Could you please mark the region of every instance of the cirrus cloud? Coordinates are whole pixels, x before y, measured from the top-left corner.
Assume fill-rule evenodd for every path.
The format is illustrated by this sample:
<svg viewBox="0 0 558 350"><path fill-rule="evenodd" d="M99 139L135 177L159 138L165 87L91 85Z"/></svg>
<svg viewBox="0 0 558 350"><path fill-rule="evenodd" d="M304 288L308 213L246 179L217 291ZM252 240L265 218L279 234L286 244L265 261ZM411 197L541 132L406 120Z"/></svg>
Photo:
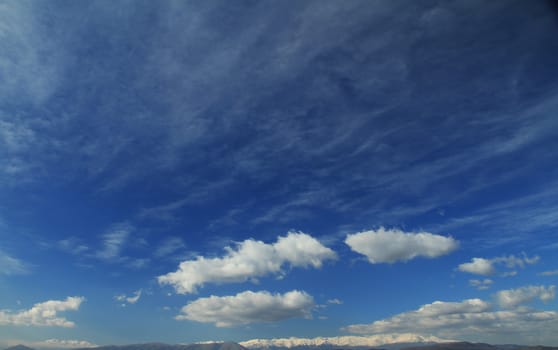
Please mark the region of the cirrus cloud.
<svg viewBox="0 0 558 350"><path fill-rule="evenodd" d="M190 320L205 323L213 323L218 327L229 327L259 322L275 322L291 318L302 317L311 318L311 312L315 305L313 297L303 291L294 290L283 294L272 294L266 291L255 292L247 291L231 296L212 296L198 299L188 304L182 308L180 315L176 316L176 320Z"/></svg>
<svg viewBox="0 0 558 350"><path fill-rule="evenodd" d="M242 282L270 274L279 274L283 272L283 266L287 264L293 267L309 267L320 268L324 261L336 259L337 255L334 251L324 246L316 239L302 232L290 232L285 236L279 237L276 243L269 244L251 239L240 242L236 248L226 247L227 254L223 257L209 258L199 256L194 260L188 260L180 263L178 270L158 277L158 283L172 285L178 294L196 293L198 287L208 283L223 283Z"/></svg>
<svg viewBox="0 0 558 350"><path fill-rule="evenodd" d="M406 232L396 229L386 229L382 227L376 230L365 231L347 235L345 242L352 250L367 257L369 262L373 264L380 263L394 263L400 261L407 261L420 256L423 257L433 258L448 254L458 248L458 242L452 238L425 232L414 233L412 232Z"/></svg>
<svg viewBox="0 0 558 350"><path fill-rule="evenodd" d="M59 312L78 310L81 304L86 299L83 297L68 297L64 300L50 300L40 303L35 304L31 309L17 312L12 312L8 310L0 310L0 325L33 326L53 326L70 328L75 326L74 322L68 320L63 317L58 316Z"/></svg>

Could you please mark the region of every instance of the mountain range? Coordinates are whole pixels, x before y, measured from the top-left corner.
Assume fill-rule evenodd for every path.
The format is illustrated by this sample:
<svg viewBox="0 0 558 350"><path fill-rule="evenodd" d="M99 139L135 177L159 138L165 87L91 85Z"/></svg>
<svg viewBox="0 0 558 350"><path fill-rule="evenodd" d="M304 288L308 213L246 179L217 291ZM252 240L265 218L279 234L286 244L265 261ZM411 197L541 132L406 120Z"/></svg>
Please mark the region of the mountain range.
<svg viewBox="0 0 558 350"><path fill-rule="evenodd" d="M435 337L424 337L423 339L411 337L401 337L402 340L406 339L409 341L371 345L365 345L380 341L380 338L358 337L346 337L317 338L309 339L294 338L274 339L256 339L240 343L228 342L214 342L187 344L173 344L155 343L103 346L92 348L80 348L72 350L271 350L284 350L288 349L305 350L336 350L353 349L358 350L362 349L381 350L558 350L558 347L538 346L526 346L513 344L497 345L452 341L444 341ZM4 350L35 350L35 349L22 345L15 345Z"/></svg>

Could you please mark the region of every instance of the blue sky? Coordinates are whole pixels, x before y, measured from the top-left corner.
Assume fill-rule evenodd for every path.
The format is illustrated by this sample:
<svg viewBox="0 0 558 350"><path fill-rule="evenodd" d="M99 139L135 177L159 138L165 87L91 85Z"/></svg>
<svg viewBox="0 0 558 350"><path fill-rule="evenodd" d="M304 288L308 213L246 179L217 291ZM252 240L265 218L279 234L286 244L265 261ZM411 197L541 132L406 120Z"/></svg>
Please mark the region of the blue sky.
<svg viewBox="0 0 558 350"><path fill-rule="evenodd" d="M171 343L209 340L415 333L471 341L558 344L558 315L556 299L558 234L558 64L558 17L553 1L519 2L464 1L154 1L0 1L0 346L19 342L46 347L162 341Z"/></svg>

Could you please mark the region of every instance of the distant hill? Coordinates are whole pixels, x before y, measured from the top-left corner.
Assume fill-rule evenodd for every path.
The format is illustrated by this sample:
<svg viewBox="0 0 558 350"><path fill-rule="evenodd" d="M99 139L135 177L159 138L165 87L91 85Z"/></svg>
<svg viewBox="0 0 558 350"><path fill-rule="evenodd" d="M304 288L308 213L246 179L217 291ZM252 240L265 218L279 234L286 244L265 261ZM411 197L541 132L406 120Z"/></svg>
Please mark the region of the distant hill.
<svg viewBox="0 0 558 350"><path fill-rule="evenodd" d="M4 350L35 350L31 348L20 344L20 345L13 346L6 349Z"/></svg>

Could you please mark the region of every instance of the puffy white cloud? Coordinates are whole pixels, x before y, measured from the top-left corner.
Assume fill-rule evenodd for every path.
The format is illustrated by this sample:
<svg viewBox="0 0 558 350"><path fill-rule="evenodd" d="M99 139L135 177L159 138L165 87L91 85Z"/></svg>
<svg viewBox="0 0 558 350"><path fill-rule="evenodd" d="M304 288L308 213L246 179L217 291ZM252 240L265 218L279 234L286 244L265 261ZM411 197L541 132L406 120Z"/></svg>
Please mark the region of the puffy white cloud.
<svg viewBox="0 0 558 350"><path fill-rule="evenodd" d="M7 254L0 249L0 275L5 275L24 274L28 272L28 269L22 261Z"/></svg>
<svg viewBox="0 0 558 350"><path fill-rule="evenodd" d="M287 236L279 237L276 243L269 244L251 239L240 242L235 249L230 247L225 248L227 253L224 257L208 258L199 255L195 260L188 260L180 263L178 270L158 277L158 283L172 285L178 293L184 294L196 292L197 288L205 283L223 283L242 282L270 274L282 273L282 267L287 263L294 267L310 267L320 268L325 260L337 259L335 252L324 246L316 239L304 233L298 232L289 232Z"/></svg>
<svg viewBox="0 0 558 350"><path fill-rule="evenodd" d="M458 266L458 270L464 272L472 273L473 274L482 275L486 276L494 274L496 270L493 265L493 261L488 259L480 258L472 258L472 261L468 263L463 263Z"/></svg>
<svg viewBox="0 0 558 350"><path fill-rule="evenodd" d="M448 254L458 247L458 242L452 238L426 232L412 233L407 233L397 229L386 229L382 227L380 229L361 232L347 235L345 242L354 251L366 256L370 263L394 263L400 261L407 261L420 256L424 257L433 258Z"/></svg>
<svg viewBox="0 0 558 350"><path fill-rule="evenodd" d="M213 323L218 327L229 327L258 322L274 322L297 317L311 317L311 312L315 305L313 297L302 291L293 290L284 294L272 294L266 291L255 292L247 291L231 296L217 297L219 296L212 296L198 299L186 305L181 310L182 314L178 315L175 319L182 320L189 320L206 323Z"/></svg>
<svg viewBox="0 0 558 350"><path fill-rule="evenodd" d="M502 308L514 308L519 305L527 303L539 298L542 302L547 302L555 298L556 291L556 287L553 285L548 287L542 286L527 286L515 289L505 290L499 291L496 296L497 301Z"/></svg>
<svg viewBox="0 0 558 350"><path fill-rule="evenodd" d="M51 300L44 302L35 304L31 309L17 312L12 312L8 310L0 310L0 325L13 325L36 326L47 326L70 327L75 327L74 323L62 317L57 316L59 312L78 310L81 304L86 299L82 297L69 297L62 301L58 300Z"/></svg>
<svg viewBox="0 0 558 350"><path fill-rule="evenodd" d="M498 309L490 303L479 299L468 299L460 302L445 302L437 301L433 303L424 305L416 310L401 313L386 319L376 321L370 324L357 324L348 326L343 329L354 334L404 333L409 332L433 334L440 337L458 339L469 339L477 341L494 342L500 342L504 340L534 343L558 341L554 330L558 327L558 311L540 311L527 308L503 309ZM551 292L547 289L545 298L550 298ZM528 298L523 298L519 303L528 302ZM542 296L543 292L539 291L538 297Z"/></svg>
<svg viewBox="0 0 558 350"><path fill-rule="evenodd" d="M523 268L527 265L535 264L539 261L539 257L537 256L530 258L524 253L521 258L513 255L497 257L490 259L480 258L476 257L472 258L471 262L463 263L458 266L459 271L480 275L487 276L495 274L497 272L496 265L502 265L508 269L512 269L518 267ZM502 274L503 277L512 276L516 275L517 271L507 271Z"/></svg>
<svg viewBox="0 0 558 350"><path fill-rule="evenodd" d="M133 293L133 296L127 296L124 294L118 295L114 297L114 299L121 302L125 302L129 304L134 304L139 301L139 300L141 296L142 292L141 288ZM124 306L127 304L122 304L120 305Z"/></svg>
<svg viewBox="0 0 558 350"><path fill-rule="evenodd" d="M489 279L480 280L478 279L470 279L469 282L470 286L474 287L478 290L485 290L489 288L493 284L493 280Z"/></svg>

